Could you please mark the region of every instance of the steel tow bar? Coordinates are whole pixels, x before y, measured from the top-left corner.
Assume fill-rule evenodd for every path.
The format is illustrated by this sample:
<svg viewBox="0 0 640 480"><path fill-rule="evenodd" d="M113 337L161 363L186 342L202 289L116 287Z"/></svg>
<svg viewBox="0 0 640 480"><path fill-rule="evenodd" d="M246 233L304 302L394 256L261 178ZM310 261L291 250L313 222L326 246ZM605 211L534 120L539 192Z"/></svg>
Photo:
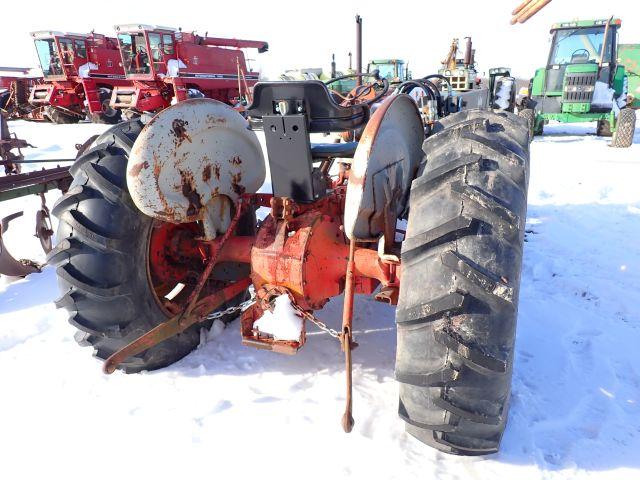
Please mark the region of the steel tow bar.
<svg viewBox="0 0 640 480"><path fill-rule="evenodd" d="M250 286L251 282L250 278L245 278L197 302L189 315L178 314L150 330L110 356L104 363L103 370L105 374L112 374L121 363L130 357L138 354L185 330L195 324L207 320L210 312L243 292Z"/></svg>
<svg viewBox="0 0 640 480"><path fill-rule="evenodd" d="M210 242L210 258L194 290L189 296L186 307L183 311L144 334L110 356L103 365L104 374L112 374L121 363L129 357L140 353L185 330L192 325L205 320L210 312L241 293L249 287L251 283L250 278L243 279L221 290L198 301L201 291L212 272L223 246L235 230L243 209L242 198L236 204L235 214L229 226L219 242Z"/></svg>

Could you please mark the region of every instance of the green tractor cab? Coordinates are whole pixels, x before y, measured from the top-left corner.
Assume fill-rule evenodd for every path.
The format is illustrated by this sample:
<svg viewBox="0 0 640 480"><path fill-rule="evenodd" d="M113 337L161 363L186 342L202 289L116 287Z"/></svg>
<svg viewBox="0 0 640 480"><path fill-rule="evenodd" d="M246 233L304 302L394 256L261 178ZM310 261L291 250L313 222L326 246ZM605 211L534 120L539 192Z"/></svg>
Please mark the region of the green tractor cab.
<svg viewBox="0 0 640 480"><path fill-rule="evenodd" d="M366 73L373 73L377 70L380 79L385 79L394 87L411 78L411 74L406 69L405 61L400 59L379 59L375 60L371 60L367 66ZM350 68L345 74L338 72L335 79L331 79L331 89L343 94L346 94L354 89L357 83L357 78L355 77L356 71Z"/></svg>
<svg viewBox="0 0 640 480"><path fill-rule="evenodd" d="M629 96L629 76L624 65L617 60L618 34L622 20L613 17L608 20L577 21L554 24L551 29L552 43L546 67L538 69L530 84L528 95L522 101L520 114L529 120L533 134L542 135L545 124L551 119L564 123L598 121L597 134L604 136L613 136L612 146L628 147L632 144L635 127L635 116Z"/></svg>
<svg viewBox="0 0 640 480"><path fill-rule="evenodd" d="M390 84L401 83L411 79L411 75L407 68L404 60L398 59L378 59L370 61L367 67L367 73L371 73L377 69L380 77L388 80Z"/></svg>

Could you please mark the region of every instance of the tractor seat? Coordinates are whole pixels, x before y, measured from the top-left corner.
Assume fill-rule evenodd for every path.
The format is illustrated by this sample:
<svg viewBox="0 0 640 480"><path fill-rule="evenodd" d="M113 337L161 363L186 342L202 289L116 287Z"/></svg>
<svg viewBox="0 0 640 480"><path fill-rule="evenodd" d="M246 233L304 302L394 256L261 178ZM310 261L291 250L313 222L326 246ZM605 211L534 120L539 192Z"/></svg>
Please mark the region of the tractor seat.
<svg viewBox="0 0 640 480"><path fill-rule="evenodd" d="M369 117L369 108L363 105L341 106L334 101L327 87L323 82L315 80L304 81L260 82L255 85L253 91L253 102L247 109L247 115L252 129L261 129L263 124L263 116L288 115L295 115L304 114L307 118L307 132L312 133L337 132L353 130L365 124Z"/></svg>

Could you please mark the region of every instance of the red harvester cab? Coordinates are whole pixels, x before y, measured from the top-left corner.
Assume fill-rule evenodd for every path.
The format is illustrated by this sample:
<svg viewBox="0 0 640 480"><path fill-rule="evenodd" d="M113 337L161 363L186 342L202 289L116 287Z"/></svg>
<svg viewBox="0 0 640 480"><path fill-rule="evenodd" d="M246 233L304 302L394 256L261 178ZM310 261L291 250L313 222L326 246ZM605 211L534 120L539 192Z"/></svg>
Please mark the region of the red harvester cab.
<svg viewBox="0 0 640 480"><path fill-rule="evenodd" d="M108 106L114 87L128 85L120 60L120 56L116 39L95 33L88 34L66 33L50 31L31 32L34 39L37 52L45 80L44 84L36 86L31 90L29 101L33 106L45 106L47 116L56 123L74 123L83 118L87 109L93 121L101 123L117 123L120 119L120 113Z"/></svg>
<svg viewBox="0 0 640 480"><path fill-rule="evenodd" d="M250 100L251 89L258 80L258 73L248 71L242 48L256 48L261 53L268 50L267 42L207 37L179 31L174 28L144 25L121 25L115 27L126 78L132 82L131 86L114 88L111 100L112 107L137 113L158 111L174 103L190 98L207 97L238 107L242 102Z"/></svg>

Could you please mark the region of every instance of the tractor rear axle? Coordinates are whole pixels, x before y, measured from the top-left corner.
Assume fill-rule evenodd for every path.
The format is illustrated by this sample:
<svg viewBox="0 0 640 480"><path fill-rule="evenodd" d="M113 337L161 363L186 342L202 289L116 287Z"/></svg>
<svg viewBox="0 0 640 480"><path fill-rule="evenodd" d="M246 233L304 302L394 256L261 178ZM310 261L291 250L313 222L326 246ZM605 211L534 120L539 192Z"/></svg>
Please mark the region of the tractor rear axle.
<svg viewBox="0 0 640 480"><path fill-rule="evenodd" d="M215 264L225 262L251 264L251 282L262 301L243 315L242 330L245 344L286 353L295 353L304 342L284 342L262 335L253 328L253 323L260 318L274 296L271 292L290 295L292 303L304 311L320 310L331 298L344 293L349 270L352 275L349 296L354 293L371 295L380 283L388 294L376 296L378 300L395 304L398 298L400 266L385 260L372 248L354 246L351 253L352 262L350 266L350 244L344 234L339 213L343 207L344 192L341 187L329 196L312 204L299 205L289 199L270 197L260 194L245 194L236 207L236 220L245 205L259 206L269 199L272 206L278 206L279 218L269 215L262 223L256 236L231 234L233 227L223 236L211 241L196 239L197 230L178 228L163 229L158 237L164 246L163 255L190 255L192 262L205 262L208 267L201 275L185 308L170 320L138 338L110 358L105 365L105 372L111 373L128 356L148 349L193 324L203 321L210 312L203 308L197 308L197 315L192 315L194 305L206 304L213 310L237 293L233 285L228 287L233 295L224 290L199 299L199 295ZM176 265L170 261L162 261L155 254L152 269L155 276L161 279L176 273ZM184 315L189 321L173 321ZM157 251L152 240L151 246L152 254Z"/></svg>

